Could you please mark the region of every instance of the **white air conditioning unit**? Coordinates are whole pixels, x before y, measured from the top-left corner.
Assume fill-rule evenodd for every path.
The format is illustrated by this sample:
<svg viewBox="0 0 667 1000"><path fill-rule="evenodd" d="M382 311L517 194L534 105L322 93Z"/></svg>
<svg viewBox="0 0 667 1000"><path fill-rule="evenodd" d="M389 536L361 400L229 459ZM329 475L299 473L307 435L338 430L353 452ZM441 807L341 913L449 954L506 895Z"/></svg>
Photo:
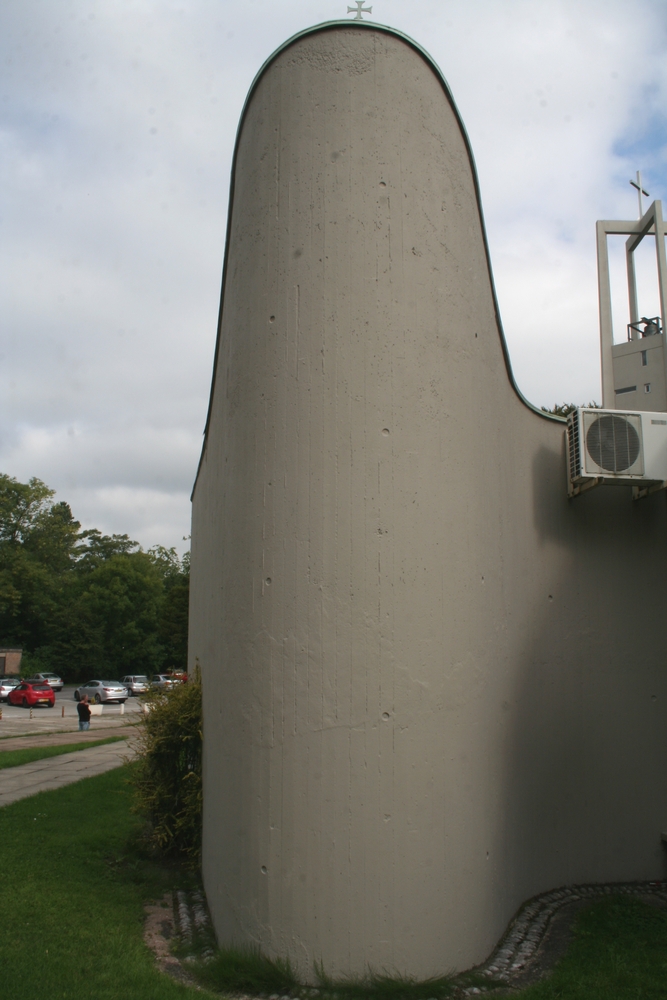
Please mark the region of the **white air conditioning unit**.
<svg viewBox="0 0 667 1000"><path fill-rule="evenodd" d="M635 498L667 486L667 413L608 410L592 408L578 408L568 416L567 442L568 496L575 496L595 486L606 484L626 484L635 486Z"/></svg>

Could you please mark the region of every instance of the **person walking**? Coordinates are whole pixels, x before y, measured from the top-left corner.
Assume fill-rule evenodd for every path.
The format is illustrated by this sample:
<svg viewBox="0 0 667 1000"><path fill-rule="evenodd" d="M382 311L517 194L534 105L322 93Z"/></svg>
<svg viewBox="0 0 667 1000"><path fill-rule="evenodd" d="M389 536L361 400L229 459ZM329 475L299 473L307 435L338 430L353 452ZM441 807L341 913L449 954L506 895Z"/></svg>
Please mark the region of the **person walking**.
<svg viewBox="0 0 667 1000"><path fill-rule="evenodd" d="M79 730L86 731L90 729L91 710L88 701L88 696L84 694L77 706L77 710L79 718Z"/></svg>

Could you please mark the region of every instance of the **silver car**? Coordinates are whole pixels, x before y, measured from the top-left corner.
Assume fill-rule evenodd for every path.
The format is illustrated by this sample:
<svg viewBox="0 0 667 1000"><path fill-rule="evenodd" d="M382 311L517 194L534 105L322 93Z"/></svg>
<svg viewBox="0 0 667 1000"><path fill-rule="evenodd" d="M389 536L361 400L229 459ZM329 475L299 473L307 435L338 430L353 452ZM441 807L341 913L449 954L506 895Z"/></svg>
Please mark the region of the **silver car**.
<svg viewBox="0 0 667 1000"><path fill-rule="evenodd" d="M178 682L168 675L166 674L158 674L153 676L151 683L151 687L158 690L170 690L174 688Z"/></svg>
<svg viewBox="0 0 667 1000"><path fill-rule="evenodd" d="M130 697L145 693L149 690L149 683L147 675L127 675L122 678L121 682L125 687Z"/></svg>
<svg viewBox="0 0 667 1000"><path fill-rule="evenodd" d="M61 677L52 672L41 672L35 674L30 678L26 679L29 681L44 682L49 684L54 691L61 691L64 683Z"/></svg>
<svg viewBox="0 0 667 1000"><path fill-rule="evenodd" d="M92 680L83 685L79 686L74 692L74 697L76 701L80 701L84 695L88 696L89 701L97 704L116 701L122 704L126 701L128 694L127 688L118 681Z"/></svg>
<svg viewBox="0 0 667 1000"><path fill-rule="evenodd" d="M21 683L21 679L18 677L2 677L0 680L0 701L7 701L10 693L13 690Z"/></svg>

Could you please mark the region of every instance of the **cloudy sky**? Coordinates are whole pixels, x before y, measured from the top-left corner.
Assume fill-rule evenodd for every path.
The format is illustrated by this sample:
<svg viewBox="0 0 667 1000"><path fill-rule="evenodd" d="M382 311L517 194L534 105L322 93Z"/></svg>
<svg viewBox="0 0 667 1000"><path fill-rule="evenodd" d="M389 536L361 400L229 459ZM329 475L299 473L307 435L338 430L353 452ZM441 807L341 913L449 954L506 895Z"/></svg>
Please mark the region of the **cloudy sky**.
<svg viewBox="0 0 667 1000"><path fill-rule="evenodd" d="M306 0L3 0L0 11L0 470L23 480L35 475L54 487L86 527L128 533L142 543L187 546L189 498L201 446L213 358L231 159L237 122L248 87L262 62L290 35L313 24L346 16L347 1ZM594 225L597 218L636 218L638 201L628 181L639 168L652 198L667 197L667 4L660 0L374 0L372 20L398 28L422 43L445 72L468 130L478 168L498 295L515 374L523 393L537 405L600 399ZM650 246L643 258L641 312L659 312ZM624 338L625 294L620 239L614 262L617 339Z"/></svg>

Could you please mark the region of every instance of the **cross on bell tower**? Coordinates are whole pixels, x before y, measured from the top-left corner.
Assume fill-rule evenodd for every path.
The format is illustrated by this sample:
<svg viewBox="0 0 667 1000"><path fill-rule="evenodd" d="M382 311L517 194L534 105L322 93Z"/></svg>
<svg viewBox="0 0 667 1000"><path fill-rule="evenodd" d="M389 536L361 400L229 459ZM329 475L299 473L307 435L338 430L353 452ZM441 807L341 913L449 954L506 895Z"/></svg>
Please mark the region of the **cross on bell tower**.
<svg viewBox="0 0 667 1000"><path fill-rule="evenodd" d="M366 8L363 5L363 0L356 0L356 7L347 6L347 12L355 13L355 19L362 20L362 13L372 13L372 7Z"/></svg>
<svg viewBox="0 0 667 1000"><path fill-rule="evenodd" d="M643 215L643 209L642 196L650 197L649 193L643 188L642 183L641 175L640 171L636 171L636 180L630 180L629 182L633 187L637 189L638 194L639 214L639 219L641 219Z"/></svg>

